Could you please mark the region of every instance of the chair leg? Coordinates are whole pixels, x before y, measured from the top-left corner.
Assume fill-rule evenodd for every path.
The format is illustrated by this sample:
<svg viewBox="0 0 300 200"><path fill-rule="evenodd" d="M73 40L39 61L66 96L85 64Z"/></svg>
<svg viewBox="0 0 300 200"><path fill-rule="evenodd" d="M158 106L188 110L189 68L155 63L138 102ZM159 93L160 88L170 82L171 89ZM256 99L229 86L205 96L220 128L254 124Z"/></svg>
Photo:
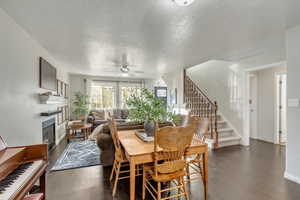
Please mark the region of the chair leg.
<svg viewBox="0 0 300 200"><path fill-rule="evenodd" d="M187 161L186 168L187 175L187 179L190 180L190 172L189 165L188 161ZM186 156L185 159L186 161L187 159L187 158Z"/></svg>
<svg viewBox="0 0 300 200"><path fill-rule="evenodd" d="M114 183L112 196L115 196L116 191L117 187L117 185L119 177L120 170L121 166L121 162L117 162L116 167L116 175Z"/></svg>
<svg viewBox="0 0 300 200"><path fill-rule="evenodd" d="M145 186L146 182L146 173L144 169L143 171L143 176L142 191L142 200L145 200L146 184Z"/></svg>
<svg viewBox="0 0 300 200"><path fill-rule="evenodd" d="M200 173L203 184L205 184L205 182L203 174L203 167L202 162L197 163L199 164Z"/></svg>
<svg viewBox="0 0 300 200"><path fill-rule="evenodd" d="M157 182L157 196L158 196L157 200L161 200L161 182Z"/></svg>
<svg viewBox="0 0 300 200"><path fill-rule="evenodd" d="M188 181L190 181L190 171L189 164L188 162L186 167L187 177Z"/></svg>
<svg viewBox="0 0 300 200"><path fill-rule="evenodd" d="M179 177L177 180L177 186L179 186L181 185L181 181ZM181 192L181 188L179 187L177 190L177 191L178 196ZM181 197L180 196L176 199L180 199Z"/></svg>
<svg viewBox="0 0 300 200"><path fill-rule="evenodd" d="M113 177L115 171L116 161L114 160L113 166L110 177L110 181L112 181Z"/></svg>
<svg viewBox="0 0 300 200"><path fill-rule="evenodd" d="M179 178L181 179L181 183L183 186L183 190L185 195L185 199L188 200L189 200L189 195L187 190L186 185L184 181L184 178L183 177Z"/></svg>

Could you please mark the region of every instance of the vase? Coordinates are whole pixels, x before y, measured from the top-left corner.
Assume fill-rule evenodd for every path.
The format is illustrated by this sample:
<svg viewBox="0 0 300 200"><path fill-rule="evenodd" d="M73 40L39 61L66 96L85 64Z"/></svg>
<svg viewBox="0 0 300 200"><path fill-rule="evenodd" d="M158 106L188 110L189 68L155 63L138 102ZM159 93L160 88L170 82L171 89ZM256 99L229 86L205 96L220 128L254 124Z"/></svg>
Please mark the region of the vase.
<svg viewBox="0 0 300 200"><path fill-rule="evenodd" d="M146 133L148 137L153 137L155 132L155 122L152 120L145 120L144 125L145 133Z"/></svg>

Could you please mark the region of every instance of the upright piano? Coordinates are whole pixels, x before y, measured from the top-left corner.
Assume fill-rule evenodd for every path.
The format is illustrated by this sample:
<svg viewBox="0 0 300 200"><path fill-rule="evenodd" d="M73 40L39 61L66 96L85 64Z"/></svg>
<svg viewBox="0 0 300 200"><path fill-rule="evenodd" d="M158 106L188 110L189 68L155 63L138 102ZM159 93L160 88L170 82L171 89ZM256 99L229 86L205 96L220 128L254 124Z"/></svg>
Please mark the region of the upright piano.
<svg viewBox="0 0 300 200"><path fill-rule="evenodd" d="M43 200L45 198L46 184L46 173L48 162L48 153L47 144L42 144L26 146L8 147L0 136L0 200L22 200L31 190L36 183L39 183L40 188L40 192L44 194Z"/></svg>

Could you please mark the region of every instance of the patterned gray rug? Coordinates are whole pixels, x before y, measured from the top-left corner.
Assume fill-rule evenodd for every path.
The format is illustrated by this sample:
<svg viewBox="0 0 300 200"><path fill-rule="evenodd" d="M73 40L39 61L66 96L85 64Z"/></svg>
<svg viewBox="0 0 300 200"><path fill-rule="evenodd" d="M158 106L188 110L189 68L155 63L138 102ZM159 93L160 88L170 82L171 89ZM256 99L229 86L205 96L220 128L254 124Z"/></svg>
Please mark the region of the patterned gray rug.
<svg viewBox="0 0 300 200"><path fill-rule="evenodd" d="M63 170L72 169L91 166L100 165L100 158L99 160L100 151L98 147L94 141L91 141L87 140L85 141L79 141L73 142L68 144L67 148L65 149L63 153L60 157L56 162L56 163L51 169L51 171L56 171Z"/></svg>

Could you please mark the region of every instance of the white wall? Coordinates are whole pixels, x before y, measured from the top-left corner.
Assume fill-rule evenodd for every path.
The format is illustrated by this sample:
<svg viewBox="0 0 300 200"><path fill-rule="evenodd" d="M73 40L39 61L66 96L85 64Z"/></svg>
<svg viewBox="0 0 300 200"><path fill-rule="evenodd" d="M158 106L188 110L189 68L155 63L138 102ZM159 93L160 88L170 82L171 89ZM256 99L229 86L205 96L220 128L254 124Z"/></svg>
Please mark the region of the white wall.
<svg viewBox="0 0 300 200"><path fill-rule="evenodd" d="M287 112L287 137L286 160L286 168L285 177L297 182L300 184L300 107L288 107ZM287 99L293 98L300 99L300 37L300 26L290 29L287 32L287 85Z"/></svg>
<svg viewBox="0 0 300 200"><path fill-rule="evenodd" d="M276 130L276 121L275 117L276 111L276 80L275 75L278 73L286 72L286 66L278 66L253 72L252 73L256 75L257 79L257 139L263 140L269 142L276 143L276 139L275 134Z"/></svg>
<svg viewBox="0 0 300 200"><path fill-rule="evenodd" d="M181 71L175 71L168 73L164 74L162 77L165 83L168 88L168 98L169 106L174 106L174 109L179 112L181 112L184 107L183 104L184 103L183 98L183 70L179 70ZM171 105L170 100L170 92L175 90L176 87L177 89L177 104L175 105Z"/></svg>
<svg viewBox="0 0 300 200"><path fill-rule="evenodd" d="M243 94L244 84L244 72L240 66L231 62L227 62L223 61L214 60L192 67L187 70L187 74L204 92L212 101L217 101L219 108L220 113L230 122L237 133L243 136L243 102L244 98Z"/></svg>
<svg viewBox="0 0 300 200"><path fill-rule="evenodd" d="M47 91L39 88L39 56L42 56L58 69L58 78L66 82L68 82L67 74L59 67L63 67L53 59L44 48L39 45L27 32L18 25L0 8L0 83L1 87L0 94L0 109L1 113L0 118L0 134L9 145L24 145L40 143L42 142L42 121L47 119L39 116L42 111L55 110L57 106L42 105L39 103L38 94ZM57 141L65 133L63 125L57 128Z"/></svg>
<svg viewBox="0 0 300 200"><path fill-rule="evenodd" d="M144 80L145 84L145 88L150 89L148 90L154 91L154 88L157 87L165 87L167 86L162 78L158 78L156 79L146 79Z"/></svg>

